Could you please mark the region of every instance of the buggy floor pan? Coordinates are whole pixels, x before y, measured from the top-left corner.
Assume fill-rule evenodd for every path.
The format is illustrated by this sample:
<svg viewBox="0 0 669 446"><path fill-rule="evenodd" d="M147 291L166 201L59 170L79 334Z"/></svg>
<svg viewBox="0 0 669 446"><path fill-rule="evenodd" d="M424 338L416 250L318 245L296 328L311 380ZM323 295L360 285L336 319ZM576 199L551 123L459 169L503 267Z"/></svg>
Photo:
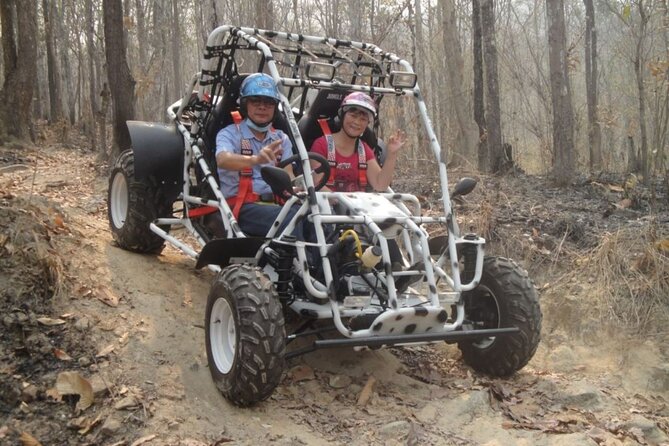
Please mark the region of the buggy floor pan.
<svg viewBox="0 0 669 446"><path fill-rule="evenodd" d="M448 313L444 308L431 306L418 306L414 307L402 308L395 310L388 310L378 315L366 333L357 331L351 337L359 337L367 335L375 336L392 335L404 335L424 333L437 333L446 331L445 325L448 319Z"/></svg>

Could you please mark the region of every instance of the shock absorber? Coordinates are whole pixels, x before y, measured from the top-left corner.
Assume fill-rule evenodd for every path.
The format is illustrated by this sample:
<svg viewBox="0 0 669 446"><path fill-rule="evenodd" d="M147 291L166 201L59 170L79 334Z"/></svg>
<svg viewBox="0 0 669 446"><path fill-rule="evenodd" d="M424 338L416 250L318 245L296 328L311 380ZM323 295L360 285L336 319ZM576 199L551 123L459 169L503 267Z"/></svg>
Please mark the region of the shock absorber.
<svg viewBox="0 0 669 446"><path fill-rule="evenodd" d="M463 258L463 264L464 268L461 277L461 282L464 284L471 282L475 276L477 255L477 245L474 243L468 243L466 242L461 245L460 254ZM468 234L463 237L466 240L476 240L477 236L474 234Z"/></svg>
<svg viewBox="0 0 669 446"><path fill-rule="evenodd" d="M288 299L291 297L290 286L292 279L292 269L293 259L296 255L294 246L272 243L269 248L265 252L267 256L268 262L274 269L278 277L275 283L278 295L282 299ZM286 242L286 236L282 239Z"/></svg>

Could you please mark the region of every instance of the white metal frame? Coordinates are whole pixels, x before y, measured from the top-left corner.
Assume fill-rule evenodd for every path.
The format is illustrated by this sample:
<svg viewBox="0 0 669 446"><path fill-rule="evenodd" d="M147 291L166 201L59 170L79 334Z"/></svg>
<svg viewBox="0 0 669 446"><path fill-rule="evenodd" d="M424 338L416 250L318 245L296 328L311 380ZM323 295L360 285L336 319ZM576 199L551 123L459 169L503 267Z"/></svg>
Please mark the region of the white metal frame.
<svg viewBox="0 0 669 446"><path fill-rule="evenodd" d="M456 305L456 316L439 327L444 333L460 328L464 318L464 304L460 297L462 292L471 290L479 284L482 271L484 238L461 237L451 206L448 188L446 161L441 159L441 151L418 86L408 89L317 81L281 76L272 49L280 49L271 39L289 42L305 42L335 48L344 46L358 51L373 59L396 66L404 71L414 73L411 65L406 61L373 45L359 42L343 42L335 39L228 26L221 26L211 33L207 42L207 52L222 45L233 35L261 53L266 62L266 70L280 87L280 102L284 111L292 111L290 102L282 90L287 87L336 88L378 94L412 96L417 103L420 121L438 165L441 197L445 214L440 217L425 217L420 214L420 204L415 196L408 194L387 193L374 195L394 203L405 215L396 221L404 227L401 240L413 262L422 261L425 266L424 274L429 285L426 296L398 296L395 289L395 278L412 272L397 272L384 275L388 290L388 308L377 317L374 323L389 323L394 319L421 320L415 314L415 307L423 308L432 314ZM327 254L328 246L324 229L325 225L348 223L364 226L372 237L383 248L383 261L390 263L387 240L379 226L384 221L384 217L372 217L356 212L350 194L331 192L316 192L311 196L305 194L291 198L277 220L284 220L291 204L302 204L297 216L307 215L315 227L316 243L294 242L297 254L293 267L302 277L306 290L317 300L297 299L290 306L297 312L308 310L319 319L332 318L338 331L348 338L362 338L389 333L371 328L353 331L346 327L342 318L371 313L380 302L374 297L366 308L348 308L327 296L333 279ZM214 97L210 84L214 78L211 73L216 69L216 58L204 57L202 72L194 75L183 98L170 106L167 111L169 118L174 121L185 142L183 180L183 191L178 198L185 204L181 218L160 218L151 224L151 230L192 258L197 259L198 250L163 231L159 226L184 226L202 247L206 243L193 226L188 214L189 205L206 205L216 207L222 217L228 237L244 237L203 155L202 142L199 138L201 119L196 119L185 125L182 115L193 91L197 90L199 101ZM458 258L458 244L474 244L477 253L475 275L469 283L461 284L460 265L455 259L446 265L448 259ZM448 230L448 250L433 262L429 249L425 224L445 225ZM197 165L204 172L206 180L216 199L206 200L191 194L189 185L192 165ZM324 283L317 281L303 266L307 263L306 247L310 245L318 247L323 265ZM311 171L307 151L292 112L285 113L304 171ZM333 198L355 215L333 215L328 202ZM278 239L292 231L295 223L295 219L278 235L274 226L266 236ZM435 285L439 279L444 280L452 291L440 294ZM307 191L315 186L311 175L304 175ZM208 265L214 271L221 271L217 265ZM203 111L195 118L203 118ZM262 248L257 255L258 260L262 254ZM270 277L274 271L266 269Z"/></svg>

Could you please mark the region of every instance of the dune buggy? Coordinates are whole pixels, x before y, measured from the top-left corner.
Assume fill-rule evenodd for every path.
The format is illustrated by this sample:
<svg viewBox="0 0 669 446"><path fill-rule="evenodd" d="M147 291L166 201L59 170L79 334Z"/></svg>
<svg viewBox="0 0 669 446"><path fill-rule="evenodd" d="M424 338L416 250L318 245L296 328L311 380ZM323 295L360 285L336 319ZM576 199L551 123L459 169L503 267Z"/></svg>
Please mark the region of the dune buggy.
<svg viewBox="0 0 669 446"><path fill-rule="evenodd" d="M465 362L477 371L497 376L507 376L524 367L533 356L540 340L541 314L537 293L526 272L510 259L484 256L484 239L472 233L461 234L450 199L470 192L477 182L463 177L449 194L446 167L410 63L372 44L335 39L222 25L209 35L201 70L193 78L183 98L168 107L169 124L128 121L133 148L119 155L109 181L108 214L114 239L121 248L144 253L160 253L166 241L196 260L196 268L207 267L216 272L205 309L205 342L211 375L221 393L236 405L247 406L269 397L279 383L287 360L318 349L338 347L373 348L445 341L458 344ZM318 120L327 120L332 128L337 129L337 109L344 95L354 91L367 92L380 104L385 97L399 99L416 108L430 150L436 158L444 215L422 216L420 201L413 195L391 191L349 193L322 191L329 173L329 162L307 150L321 132ZM288 198L266 237L246 237L219 189L215 156L215 136L220 129L233 122L230 114L237 109L240 84L249 73L268 72L281 90L280 105L273 125L288 134L295 154L275 167L263 167L263 177L277 194ZM362 135L383 161L383 146L377 121ZM306 222L313 226L314 240L301 240L292 235L295 226ZM299 193L283 167L291 163L304 187ZM300 208L283 230L278 230L293 205ZM448 235L429 238L430 225ZM313 170L324 174L318 184L314 184ZM288 346L299 338L301 347Z"/></svg>

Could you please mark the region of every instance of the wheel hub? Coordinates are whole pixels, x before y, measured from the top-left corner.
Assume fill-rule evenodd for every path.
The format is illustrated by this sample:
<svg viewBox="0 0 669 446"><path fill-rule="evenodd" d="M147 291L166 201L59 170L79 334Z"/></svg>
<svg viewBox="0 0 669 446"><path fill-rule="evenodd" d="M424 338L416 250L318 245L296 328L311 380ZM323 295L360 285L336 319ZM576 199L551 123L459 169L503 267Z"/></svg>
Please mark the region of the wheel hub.
<svg viewBox="0 0 669 446"><path fill-rule="evenodd" d="M114 178L112 182L110 194L110 215L113 223L116 228L122 228L125 223L129 205L128 190L128 184L124 175L119 173Z"/></svg>
<svg viewBox="0 0 669 446"><path fill-rule="evenodd" d="M234 317L232 309L227 301L223 298L219 297L214 304L212 308L209 322L210 326L209 334L210 338L210 343L213 359L219 371L225 374L231 371L234 360L236 351L236 330Z"/></svg>

